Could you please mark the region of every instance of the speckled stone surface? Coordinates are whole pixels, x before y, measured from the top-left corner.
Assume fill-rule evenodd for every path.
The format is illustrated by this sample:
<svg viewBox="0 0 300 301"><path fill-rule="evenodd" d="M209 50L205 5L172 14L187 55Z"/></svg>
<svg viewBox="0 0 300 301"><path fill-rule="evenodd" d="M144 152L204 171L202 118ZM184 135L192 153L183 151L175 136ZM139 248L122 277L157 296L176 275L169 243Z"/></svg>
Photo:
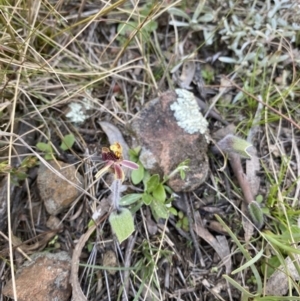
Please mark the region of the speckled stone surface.
<svg viewBox="0 0 300 301"><path fill-rule="evenodd" d="M25 262L22 267L19 268L16 275L16 284L17 296L19 301L51 301L55 300L60 301L65 301L70 300L71 290L71 286L69 282L71 267L71 258L65 251L53 254L49 253L37 253L31 257L32 261ZM10 280L3 289L3 295L13 298L13 292L12 283Z"/></svg>
<svg viewBox="0 0 300 301"><path fill-rule="evenodd" d="M47 211L50 215L55 215L59 213L65 208L71 205L74 200L80 195L80 191L74 186L76 185L82 187L83 180L81 175L77 172L75 167L60 161L49 161L48 163L59 173L69 181L64 180L43 164L39 167L38 174L37 183L40 195L43 201ZM74 182L74 185L70 184Z"/></svg>
<svg viewBox="0 0 300 301"><path fill-rule="evenodd" d="M167 91L158 98L148 102L144 108L138 113L136 117L131 123L131 129L135 138L134 144L142 147L140 158L142 163L152 174L157 173L162 176L170 174L180 163L187 159L190 159L190 170L186 172L186 177L183 181L178 174L173 178L169 180L168 184L175 192L184 191L192 191L198 188L206 179L208 172L207 141L206 136L199 133L190 134L179 125L174 115L174 111L170 108L177 100L178 95L173 91Z"/></svg>

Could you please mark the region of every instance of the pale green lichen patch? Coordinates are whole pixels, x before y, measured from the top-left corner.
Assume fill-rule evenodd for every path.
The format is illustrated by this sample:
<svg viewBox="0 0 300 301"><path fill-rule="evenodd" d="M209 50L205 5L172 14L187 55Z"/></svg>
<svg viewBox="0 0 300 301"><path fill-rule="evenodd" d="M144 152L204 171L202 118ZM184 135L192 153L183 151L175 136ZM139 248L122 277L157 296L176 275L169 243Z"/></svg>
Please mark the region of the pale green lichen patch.
<svg viewBox="0 0 300 301"><path fill-rule="evenodd" d="M206 133L208 125L208 123L199 110L199 107L196 100L194 94L184 89L176 89L175 91L177 95L177 101L173 103L170 107L171 110L174 111L174 116L177 120L177 124L187 132L190 134L193 134L198 132L202 134Z"/></svg>
<svg viewBox="0 0 300 301"><path fill-rule="evenodd" d="M69 111L66 115L66 116L71 122L81 124L79 123L83 123L88 117L88 116L85 112L83 105L79 103L71 103L67 106L69 106Z"/></svg>
<svg viewBox="0 0 300 301"><path fill-rule="evenodd" d="M83 102L73 102L68 104L69 109L68 114L67 112L66 116L72 123L79 124L83 123L86 120L90 117L90 115L88 111L92 109L93 108L93 104L91 100L91 97L84 97L82 101ZM88 90L86 94L90 94Z"/></svg>

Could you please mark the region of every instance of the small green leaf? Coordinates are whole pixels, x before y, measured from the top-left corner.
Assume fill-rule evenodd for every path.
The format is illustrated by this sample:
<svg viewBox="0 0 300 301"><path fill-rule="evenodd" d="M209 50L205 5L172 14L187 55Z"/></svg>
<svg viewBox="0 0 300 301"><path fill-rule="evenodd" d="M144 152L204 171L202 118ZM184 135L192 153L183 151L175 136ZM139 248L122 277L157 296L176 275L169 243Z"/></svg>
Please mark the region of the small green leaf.
<svg viewBox="0 0 300 301"><path fill-rule="evenodd" d="M36 144L36 148L45 153L44 159L45 158L47 160L52 160L54 158L53 151L52 147L50 143L46 143L40 142Z"/></svg>
<svg viewBox="0 0 300 301"><path fill-rule="evenodd" d="M88 222L88 228L89 228L95 225L95 221L93 219L89 219L91 220Z"/></svg>
<svg viewBox="0 0 300 301"><path fill-rule="evenodd" d="M144 204L142 199L138 201L139 202L134 203L134 205L129 208L132 214L136 213L142 206Z"/></svg>
<svg viewBox="0 0 300 301"><path fill-rule="evenodd" d="M44 157L46 161L47 159L49 161L53 159L53 154L51 153L48 153L47 155L46 153Z"/></svg>
<svg viewBox="0 0 300 301"><path fill-rule="evenodd" d="M182 219L183 225L184 225L188 227L189 225L189 221L187 216L186 216Z"/></svg>
<svg viewBox="0 0 300 301"><path fill-rule="evenodd" d="M189 229L189 222L188 217L185 216L181 221L182 221L182 228L184 231L188 231Z"/></svg>
<svg viewBox="0 0 300 301"><path fill-rule="evenodd" d="M253 145L249 143L249 142L245 140L235 136L231 134L227 134L224 138L220 140L217 144L222 151L228 153L235 153L239 155L244 158L251 158L251 156L248 152L247 150Z"/></svg>
<svg viewBox="0 0 300 301"><path fill-rule="evenodd" d="M191 21L191 19L188 14L184 12L184 11L174 7L172 7L168 9L168 11L169 13L174 15L177 16L181 17L189 21Z"/></svg>
<svg viewBox="0 0 300 301"><path fill-rule="evenodd" d="M169 216L169 212L167 207L162 203L156 200L153 200L150 205L150 206L152 213L152 214L156 221L157 221L161 218L163 219L167 219Z"/></svg>
<svg viewBox="0 0 300 301"><path fill-rule="evenodd" d="M175 216L179 215L178 214L177 210L175 209L177 208L172 207L170 208L169 209L170 214L171 214Z"/></svg>
<svg viewBox="0 0 300 301"><path fill-rule="evenodd" d="M131 179L134 185L137 185L138 184L143 180L144 176L144 171L145 171L143 166L139 160L138 163L139 166L137 170L133 170L131 173Z"/></svg>
<svg viewBox="0 0 300 301"><path fill-rule="evenodd" d="M137 146L139 147L135 147L134 149L129 149L128 154L129 152L129 155L130 161L137 162L138 160L139 155L141 148L141 146Z"/></svg>
<svg viewBox="0 0 300 301"><path fill-rule="evenodd" d="M149 171L147 170L145 170L144 173L143 184L145 188L146 191L146 189L148 180L149 180L151 176L150 175Z"/></svg>
<svg viewBox="0 0 300 301"><path fill-rule="evenodd" d="M153 197L147 193L145 193L142 195L142 199L144 203L144 204L149 205L150 205L153 199Z"/></svg>
<svg viewBox="0 0 300 301"><path fill-rule="evenodd" d="M188 168L189 168L190 160L191 159L187 159L183 161L178 165L179 168L183 168L184 170Z"/></svg>
<svg viewBox="0 0 300 301"><path fill-rule="evenodd" d="M135 155L139 155L140 152L142 147L140 146L138 146L133 149L133 151L137 154Z"/></svg>
<svg viewBox="0 0 300 301"><path fill-rule="evenodd" d="M202 2L200 0L193 14L191 22L197 22L197 20L203 10L204 4L206 2Z"/></svg>
<svg viewBox="0 0 300 301"><path fill-rule="evenodd" d="M154 198L162 203L164 203L166 199L166 192L164 188L163 184L160 183L155 189L152 193L154 197Z"/></svg>
<svg viewBox="0 0 300 301"><path fill-rule="evenodd" d="M182 180L184 180L186 176L186 174L184 170L180 170L180 176Z"/></svg>
<svg viewBox="0 0 300 301"><path fill-rule="evenodd" d="M158 23L156 21L152 20L150 20L150 21L146 23L146 24L143 28L144 31L148 33L151 33L157 29L158 25Z"/></svg>
<svg viewBox="0 0 300 301"><path fill-rule="evenodd" d="M168 194L172 195L173 191L172 190L169 186L165 185L164 186L165 190Z"/></svg>
<svg viewBox="0 0 300 301"><path fill-rule="evenodd" d="M53 151L51 145L48 143L38 142L36 145L37 148L41 151L47 153L52 153Z"/></svg>
<svg viewBox="0 0 300 301"><path fill-rule="evenodd" d="M175 225L177 228L181 228L182 226L182 221L180 220L178 221L177 221Z"/></svg>
<svg viewBox="0 0 300 301"><path fill-rule="evenodd" d="M16 172L16 174L15 174L18 180L23 180L27 178L27 174L23 172Z"/></svg>
<svg viewBox="0 0 300 301"><path fill-rule="evenodd" d="M4 170L8 164L8 160L7 160L0 162L0 171L2 167Z"/></svg>
<svg viewBox="0 0 300 301"><path fill-rule="evenodd" d="M91 252L94 246L95 245L91 242L88 242L87 245L87 249L89 253Z"/></svg>
<svg viewBox="0 0 300 301"><path fill-rule="evenodd" d="M247 149L251 147L252 145L252 144L245 140L234 136L233 139L233 146L232 144L233 151L234 151L239 154L244 158L251 158L251 156L248 152Z"/></svg>
<svg viewBox="0 0 300 301"><path fill-rule="evenodd" d="M248 205L248 209L251 216L252 220L256 226L260 229L263 226L264 222L264 218L263 213L261 209L261 208L257 202L253 201Z"/></svg>
<svg viewBox="0 0 300 301"><path fill-rule="evenodd" d="M131 205L135 203L139 200L141 199L143 194L139 193L134 194L134 193L132 194L128 194L124 196L120 199L119 204L122 206L127 206Z"/></svg>
<svg viewBox="0 0 300 301"><path fill-rule="evenodd" d="M118 211L120 212L112 212L109 218L110 226L111 224L112 229L116 235L119 242L120 243L121 243L129 237L134 231L134 221L133 217L131 213L128 209L124 208L123 208Z"/></svg>
<svg viewBox="0 0 300 301"><path fill-rule="evenodd" d="M146 185L146 191L150 193L154 191L157 187L159 185L159 181L160 179L158 174L155 174L154 176L153 174L147 182Z"/></svg>
<svg viewBox="0 0 300 301"><path fill-rule="evenodd" d="M138 159L138 155L133 151L135 150L129 149L128 153L129 155L129 160L135 162L137 162Z"/></svg>
<svg viewBox="0 0 300 301"><path fill-rule="evenodd" d="M256 201L261 204L263 202L264 198L261 194L256 196Z"/></svg>
<svg viewBox="0 0 300 301"><path fill-rule="evenodd" d="M64 137L60 146L61 149L65 151L71 149L75 141L75 138L73 134L69 134L65 136Z"/></svg>
<svg viewBox="0 0 300 301"><path fill-rule="evenodd" d="M37 157L29 156L27 157L21 162L21 166L27 168L31 168L37 165L38 164L38 160ZM1 166L0 169L1 171Z"/></svg>
<svg viewBox="0 0 300 301"><path fill-rule="evenodd" d="M211 22L214 18L214 17L213 13L206 13L206 14L199 18L198 19L197 21L200 23L200 22L203 23L201 22L206 23Z"/></svg>
<svg viewBox="0 0 300 301"><path fill-rule="evenodd" d="M128 22L124 24L120 23L118 26L117 30L120 36L121 35L126 36L130 36L130 35L138 26L137 22L133 21L128 21Z"/></svg>

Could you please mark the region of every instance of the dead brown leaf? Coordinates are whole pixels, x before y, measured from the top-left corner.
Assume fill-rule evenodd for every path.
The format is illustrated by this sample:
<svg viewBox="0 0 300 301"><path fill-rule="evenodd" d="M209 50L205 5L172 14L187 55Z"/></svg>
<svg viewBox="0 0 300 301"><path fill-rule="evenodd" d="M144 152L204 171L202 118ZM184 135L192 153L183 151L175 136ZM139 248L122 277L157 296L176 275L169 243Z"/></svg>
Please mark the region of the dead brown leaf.
<svg viewBox="0 0 300 301"><path fill-rule="evenodd" d="M196 68L195 63L194 61L187 61L183 63L182 70L181 74L179 78L180 82L180 87L184 89L190 90L191 88L191 86L190 85L193 80Z"/></svg>
<svg viewBox="0 0 300 301"><path fill-rule="evenodd" d="M226 273L228 274L231 272L232 268L232 264L229 246L227 240L225 236L218 236L215 238L207 229L202 226L201 221L200 214L197 212L195 212L195 220L194 229L197 235L203 239L212 246L219 256L224 264L226 269Z"/></svg>

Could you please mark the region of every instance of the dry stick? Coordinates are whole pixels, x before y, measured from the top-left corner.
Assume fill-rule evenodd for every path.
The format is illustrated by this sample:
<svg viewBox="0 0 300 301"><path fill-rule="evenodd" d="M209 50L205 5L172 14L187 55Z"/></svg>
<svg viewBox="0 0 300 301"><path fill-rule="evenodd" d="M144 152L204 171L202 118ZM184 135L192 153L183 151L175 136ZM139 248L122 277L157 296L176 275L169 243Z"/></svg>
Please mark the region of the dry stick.
<svg viewBox="0 0 300 301"><path fill-rule="evenodd" d="M200 250L198 241L196 237L192 226L190 225L193 225L192 213L191 206L190 202L191 200L190 196L187 197L187 193L184 193L184 198L187 205L187 215L189 222L190 233L196 250L197 255L198 255L201 267L205 267L205 265L202 254Z"/></svg>
<svg viewBox="0 0 300 301"><path fill-rule="evenodd" d="M245 174L244 174L240 156L238 154L230 153L229 156L230 160L229 161L235 175L238 181L243 193L244 197L243 199L248 206L253 200L254 200L251 189L250 185Z"/></svg>
<svg viewBox="0 0 300 301"><path fill-rule="evenodd" d="M72 300L75 301L87 301L87 299L83 293L78 279L79 261L80 256L83 248L90 236L95 230L97 226L93 225L84 235L82 235L77 244L74 250L72 258L71 269L71 273L70 280L72 287Z"/></svg>
<svg viewBox="0 0 300 301"><path fill-rule="evenodd" d="M23 253L31 254L34 253L39 247L41 250L41 246L46 245L56 234L57 233L63 229L61 228L58 229L50 230L51 231L44 232L38 235L19 244L16 244L13 240L13 249L15 249L19 251L25 257L30 261L32 261L30 257ZM10 252L9 251L9 249L7 248L0 251L0 257L2 256L6 256L6 253ZM28 244L34 240L38 239L40 239L38 241L32 244ZM6 238L5 234L3 234L0 230L0 235Z"/></svg>
<svg viewBox="0 0 300 301"><path fill-rule="evenodd" d="M126 301L128 300L129 282L130 279L129 278L130 273L129 269L127 270L126 268L130 268L132 256L132 252L136 241L137 233L136 231L136 234L133 236L129 237L126 249L125 255L125 259L124 264L125 270L123 275L124 283L124 288L122 296L122 301Z"/></svg>
<svg viewBox="0 0 300 301"><path fill-rule="evenodd" d="M24 253L22 249L18 247L16 247L17 251L19 251L28 261L32 261L33 260L29 257L28 256L26 253ZM8 242L9 240L9 239L1 230L0 232L0 236L4 237Z"/></svg>

